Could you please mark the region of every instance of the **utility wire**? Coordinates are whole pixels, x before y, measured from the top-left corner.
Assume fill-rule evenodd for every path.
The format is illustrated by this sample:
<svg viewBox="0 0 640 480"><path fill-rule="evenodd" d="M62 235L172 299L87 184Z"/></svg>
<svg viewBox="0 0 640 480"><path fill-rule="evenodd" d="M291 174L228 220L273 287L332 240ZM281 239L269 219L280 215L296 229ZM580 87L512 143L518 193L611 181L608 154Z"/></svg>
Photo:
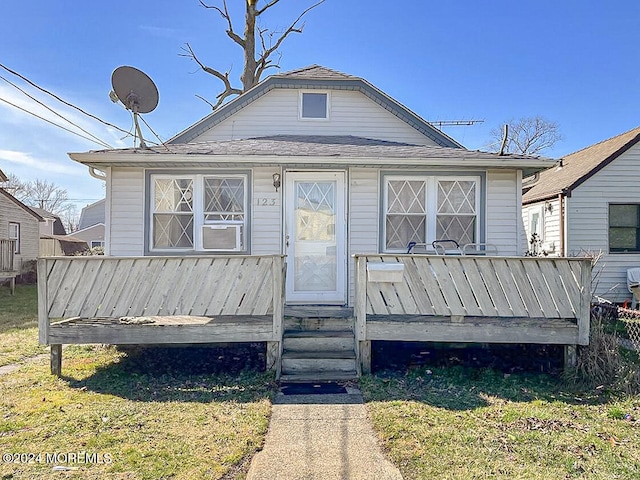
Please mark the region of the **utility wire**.
<svg viewBox="0 0 640 480"><path fill-rule="evenodd" d="M5 99L0 97L0 101L1 101L22 111L29 114L34 116L39 119L58 127L68 132L95 143L99 143L102 147L102 144L93 139L89 137L67 128L54 122L43 117L24 108L12 103Z"/></svg>
<svg viewBox="0 0 640 480"><path fill-rule="evenodd" d="M93 134L65 117L47 105L43 102L34 97L24 90L4 77L0 75L0 79L4 81L15 88L29 98L45 108L60 118L77 128L91 137L97 141L96 143L98 143L107 148L112 149L113 147Z"/></svg>
<svg viewBox="0 0 640 480"><path fill-rule="evenodd" d="M20 78L24 81L31 85L35 88L51 96L60 102L70 107L75 109L84 114L98 121L123 133L130 134L127 131L117 126L107 122L96 116L87 112L80 108L66 101L55 94L39 86L24 76L17 72L0 63L0 67L10 73Z"/></svg>
<svg viewBox="0 0 640 480"><path fill-rule="evenodd" d="M153 134L158 140L161 143L157 145L163 145L170 153L171 151L165 143L158 135L150 126L143 117L139 117L142 121ZM152 143L156 143L154 142L149 142Z"/></svg>

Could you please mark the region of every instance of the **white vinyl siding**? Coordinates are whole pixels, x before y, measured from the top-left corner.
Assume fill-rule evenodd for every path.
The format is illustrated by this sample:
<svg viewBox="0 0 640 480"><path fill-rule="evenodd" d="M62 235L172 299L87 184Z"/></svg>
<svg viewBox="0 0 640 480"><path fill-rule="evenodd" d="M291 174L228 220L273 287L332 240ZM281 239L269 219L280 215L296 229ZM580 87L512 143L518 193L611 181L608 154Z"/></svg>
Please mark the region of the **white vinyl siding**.
<svg viewBox="0 0 640 480"><path fill-rule="evenodd" d="M139 168L120 168L112 167L109 183L108 202L111 201L106 227L111 229L107 237L109 241L109 255L118 256L142 256L144 252L144 170Z"/></svg>
<svg viewBox="0 0 640 480"><path fill-rule="evenodd" d="M519 237L522 231L519 205L521 201L521 196L518 186L518 172L513 170L488 170L487 175L486 224L486 242L497 247L499 255L523 255L523 246Z"/></svg>
<svg viewBox="0 0 640 480"><path fill-rule="evenodd" d="M378 187L379 183L378 173L377 169L357 168L351 168L349 174L349 197L348 214L349 222L348 229L349 245L348 254L349 262L348 266L349 278L349 303L353 306L354 284L354 276L355 268L353 254L363 254L378 253L378 233L379 199Z"/></svg>
<svg viewBox="0 0 640 480"><path fill-rule="evenodd" d="M273 183L273 173L281 173L280 167L262 167L253 169L253 193L251 235L252 239L251 246L251 255L261 255L282 254L281 242L282 236L282 185L276 193Z"/></svg>
<svg viewBox="0 0 640 480"><path fill-rule="evenodd" d="M550 200L529 204L523 206L523 220L525 228L527 241L527 248L530 248L529 243L531 239L531 218L534 212L539 212L542 216L542 224L543 228L541 249L550 256L562 256L560 249L560 204L557 197Z"/></svg>
<svg viewBox="0 0 640 480"><path fill-rule="evenodd" d="M194 142L237 139L281 134L298 135L350 135L423 145L436 145L433 141L419 132L360 92L343 90L331 90L330 95L330 116L329 120L313 121L300 119L300 89L274 89L193 140Z"/></svg>
<svg viewBox="0 0 640 480"><path fill-rule="evenodd" d="M594 293L616 302L621 302L631 297L626 285L626 272L628 268L640 267L640 253L609 253L609 203L640 203L640 145L636 145L574 189L567 201L566 213L567 217L567 246L569 255L602 255L594 267Z"/></svg>

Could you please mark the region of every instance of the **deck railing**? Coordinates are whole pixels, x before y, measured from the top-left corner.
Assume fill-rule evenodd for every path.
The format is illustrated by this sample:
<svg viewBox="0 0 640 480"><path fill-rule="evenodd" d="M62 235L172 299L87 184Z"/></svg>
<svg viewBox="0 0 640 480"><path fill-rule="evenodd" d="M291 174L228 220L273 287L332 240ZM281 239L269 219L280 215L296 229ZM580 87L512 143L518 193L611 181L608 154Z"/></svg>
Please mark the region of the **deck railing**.
<svg viewBox="0 0 640 480"><path fill-rule="evenodd" d="M0 239L0 272L9 273L15 273L15 239Z"/></svg>
<svg viewBox="0 0 640 480"><path fill-rule="evenodd" d="M41 343L48 343L48 333L51 319L75 317L93 319L108 318L187 315L192 316L273 316L273 340L282 336L284 256L117 257L95 256L91 257L51 257L38 259L39 330Z"/></svg>
<svg viewBox="0 0 640 480"><path fill-rule="evenodd" d="M513 323L514 328L527 328L527 322L534 321L539 325L567 320L578 326L575 344L586 345L589 340L591 265L590 259L565 258L399 255L356 255L356 287L354 311L356 318L356 335L358 342L372 339L367 330L367 320L373 316L402 319L403 315L408 323L421 316L424 321L437 320L459 325L464 322L471 323L482 328L483 321L493 321L502 325L510 318L522 320ZM390 266L380 267L381 262Z"/></svg>

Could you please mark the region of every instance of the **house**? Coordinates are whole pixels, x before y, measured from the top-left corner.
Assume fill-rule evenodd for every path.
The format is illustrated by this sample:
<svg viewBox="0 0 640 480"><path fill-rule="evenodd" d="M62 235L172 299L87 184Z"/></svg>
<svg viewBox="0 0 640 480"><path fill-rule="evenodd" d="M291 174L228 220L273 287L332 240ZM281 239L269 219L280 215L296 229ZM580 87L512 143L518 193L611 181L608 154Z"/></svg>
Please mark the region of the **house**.
<svg viewBox="0 0 640 480"><path fill-rule="evenodd" d="M95 341L103 343L176 343L266 341L268 364L288 379L316 379L341 372L348 377L369 368L371 342L380 339L477 342L556 343L572 347L588 342L588 282L591 264L582 260L555 262L517 257L525 250L521 216L522 178L556 163L551 159L470 151L364 79L316 65L270 77L158 147L70 153L70 158L106 175L105 258L42 260L43 306L40 324L40 341L52 345L53 365L59 364L60 344ZM431 243L441 238L469 245L476 255L437 257ZM426 255L406 255L410 241L426 246ZM488 243L501 257L485 256ZM53 324L48 319L74 318ZM130 319L143 316L145 325ZM555 278L547 284L542 275ZM113 319L107 329L104 318Z"/></svg>
<svg viewBox="0 0 640 480"><path fill-rule="evenodd" d="M563 157L561 168L554 167L541 172L533 185L525 190L523 197L523 220L528 238L534 232L540 237L542 250L552 255L563 256L600 256L594 269L593 293L615 302L623 302L631 297L626 285L627 269L640 266L640 169L640 128L636 128Z"/></svg>
<svg viewBox="0 0 640 480"><path fill-rule="evenodd" d="M67 233L61 218L57 215L46 210L42 208L35 207L31 207L34 211L40 215L43 220L40 225L40 235L66 235Z"/></svg>
<svg viewBox="0 0 640 480"><path fill-rule="evenodd" d="M24 274L34 266L29 264L38 258L38 248L39 222L43 220L35 211L22 203L0 186L0 280L9 279L13 288L16 276ZM0 182L7 181L7 177L0 171Z"/></svg>
<svg viewBox="0 0 640 480"><path fill-rule="evenodd" d="M73 232L72 236L76 239L85 241L91 249L105 246L105 198L86 206L82 209L77 230Z"/></svg>

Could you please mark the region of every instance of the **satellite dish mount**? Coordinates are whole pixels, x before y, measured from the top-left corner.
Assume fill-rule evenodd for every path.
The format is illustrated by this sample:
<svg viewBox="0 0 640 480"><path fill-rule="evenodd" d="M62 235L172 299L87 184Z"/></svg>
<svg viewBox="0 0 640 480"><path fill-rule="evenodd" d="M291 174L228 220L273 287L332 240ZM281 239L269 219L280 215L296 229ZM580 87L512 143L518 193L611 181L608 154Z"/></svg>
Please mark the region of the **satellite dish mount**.
<svg viewBox="0 0 640 480"><path fill-rule="evenodd" d="M141 71L133 67L127 66L122 66L113 71L112 78L112 83L113 91L109 94L112 101L120 101L126 109L132 111L136 134L139 139L141 148L147 148L142 135L138 120L138 115L144 113L148 113L152 111L157 107L159 96L157 88L151 78Z"/></svg>

